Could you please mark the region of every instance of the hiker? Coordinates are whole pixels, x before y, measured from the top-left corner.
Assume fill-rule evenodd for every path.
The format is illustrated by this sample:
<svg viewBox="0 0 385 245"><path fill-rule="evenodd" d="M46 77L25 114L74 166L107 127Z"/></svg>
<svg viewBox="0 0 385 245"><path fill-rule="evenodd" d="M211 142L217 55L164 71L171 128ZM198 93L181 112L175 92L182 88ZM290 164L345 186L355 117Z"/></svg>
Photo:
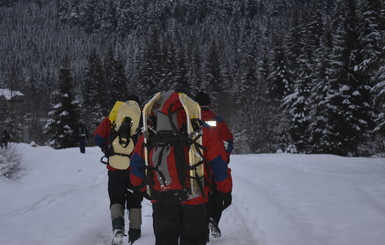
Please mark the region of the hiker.
<svg viewBox="0 0 385 245"><path fill-rule="evenodd" d="M85 152L85 147L86 143L88 140L88 131L86 127L83 123L80 122L77 126L77 130L76 137L79 145L80 151L80 152L84 154Z"/></svg>
<svg viewBox="0 0 385 245"><path fill-rule="evenodd" d="M210 129L208 125L198 121L193 122L195 128L202 130L202 145L198 146L197 139L189 141L186 131L186 113L181 104L178 93L173 90L163 93L153 106L153 110L147 122L149 131L144 127L144 133L139 139L131 159L131 180L135 190L152 201L153 215L153 227L156 241L155 245L171 245L186 244L202 245L207 243L207 205L209 188L206 184L207 180L193 179L203 193L199 191L194 197L191 190L191 181L190 174L191 170L197 171L201 165L204 172L204 177L213 175L219 192L223 210L229 206L232 200L232 183L231 172L226 163L226 153L216 133ZM187 155L188 143L192 147L198 147L203 153L204 161L197 164L192 167L188 165L189 159ZM145 191L148 184L149 192ZM143 114L147 113L144 108Z"/></svg>
<svg viewBox="0 0 385 245"><path fill-rule="evenodd" d="M141 208L142 197L134 196L132 192L133 188L130 179L129 158L132 152L122 153L113 152L118 150L111 145L124 144L119 149L125 150L133 147L138 138L139 130L136 131L136 134L128 135L126 138L119 134L120 130L126 129L121 122L118 131L115 131L120 107L125 103L117 101L109 116L105 117L95 131L94 134L95 143L100 147L108 161L106 162L108 171L108 191L110 202L110 208L113 233L113 245L117 244L121 244L124 235L125 227L124 211L126 206L128 213L129 225L128 236L129 242L133 242L140 238L141 234L142 215ZM137 113L136 119L140 118L140 99L135 95L129 95L126 102L133 102L130 104L135 104ZM137 128L141 129L138 122ZM118 160L116 164L115 159Z"/></svg>
<svg viewBox="0 0 385 245"><path fill-rule="evenodd" d="M5 148L3 147L7 148L8 144L8 143L10 140L10 135L6 129L4 129L2 135L1 134L0 144L1 148Z"/></svg>
<svg viewBox="0 0 385 245"><path fill-rule="evenodd" d="M217 132L219 139L225 144L223 144L226 151L226 160L228 164L230 160L230 155L233 149L233 136L228 127L226 122L219 116L210 109L211 101L209 95L203 92L196 93L195 99L199 104L201 108L201 112L202 120L209 124L213 130ZM215 182L213 182L211 191L209 194L208 210L209 218L208 222L209 231L214 238L217 238L221 236L221 232L219 228L219 222L223 211L221 202L220 197L220 193L217 189ZM212 179L215 176L211 176Z"/></svg>

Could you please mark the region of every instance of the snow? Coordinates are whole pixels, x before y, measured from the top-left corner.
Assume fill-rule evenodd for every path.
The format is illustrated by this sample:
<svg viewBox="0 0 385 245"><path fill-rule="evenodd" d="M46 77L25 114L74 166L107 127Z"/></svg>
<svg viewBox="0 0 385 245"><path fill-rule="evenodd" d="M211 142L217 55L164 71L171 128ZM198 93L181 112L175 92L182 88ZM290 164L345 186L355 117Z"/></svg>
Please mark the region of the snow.
<svg viewBox="0 0 385 245"><path fill-rule="evenodd" d="M10 100L14 97L19 96L23 96L24 94L19 91L12 91L8 89L0 89L0 97L4 97L6 100Z"/></svg>
<svg viewBox="0 0 385 245"><path fill-rule="evenodd" d="M232 245L236 244L257 245L383 245L385 240L385 158L348 158L329 155L283 154L256 154L232 156L230 165L232 169L234 186L233 195L233 204L224 211L220 226L222 230L222 237L218 239L211 238L210 244ZM17 149L23 153L25 171L21 179L13 181L0 177L0 194L1 198L0 219L0 244L31 245L53 244L58 245L109 244L112 237L107 189L107 170L99 161L102 155L98 147L88 147L85 154L80 154L78 148L55 150L45 146L32 147L26 144L20 144ZM151 215L151 204L144 200L142 236L134 245L145 245L154 244Z"/></svg>

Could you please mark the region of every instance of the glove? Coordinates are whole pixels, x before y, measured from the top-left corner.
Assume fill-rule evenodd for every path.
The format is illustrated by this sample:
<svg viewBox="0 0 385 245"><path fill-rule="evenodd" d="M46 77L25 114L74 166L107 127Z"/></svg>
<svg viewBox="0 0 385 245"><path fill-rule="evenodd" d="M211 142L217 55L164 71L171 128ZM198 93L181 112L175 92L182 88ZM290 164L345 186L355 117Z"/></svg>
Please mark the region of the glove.
<svg viewBox="0 0 385 245"><path fill-rule="evenodd" d="M104 147L102 148L101 149L101 150L104 154L106 156L110 155L108 153L108 147Z"/></svg>
<svg viewBox="0 0 385 245"><path fill-rule="evenodd" d="M232 197L231 192L227 193L220 193L218 197L218 206L223 210L224 210L231 205L232 201Z"/></svg>

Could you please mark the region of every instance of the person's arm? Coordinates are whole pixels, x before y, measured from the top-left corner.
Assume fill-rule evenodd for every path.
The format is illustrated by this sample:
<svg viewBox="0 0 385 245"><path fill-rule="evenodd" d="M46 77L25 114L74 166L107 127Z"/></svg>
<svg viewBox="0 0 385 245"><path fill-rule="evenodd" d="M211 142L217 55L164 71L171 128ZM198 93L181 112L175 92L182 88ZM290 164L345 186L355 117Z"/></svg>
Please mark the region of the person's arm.
<svg viewBox="0 0 385 245"><path fill-rule="evenodd" d="M94 140L97 146L98 145L102 150L103 151L105 151L108 145L108 140L111 128L111 124L107 116L103 120L96 129L94 133Z"/></svg>
<svg viewBox="0 0 385 245"><path fill-rule="evenodd" d="M203 138L203 146L207 149L204 151L204 155L206 162L206 164L210 167L212 175L214 176L214 180L217 185L218 192L226 193L230 193L232 190L232 184L231 171L228 167L226 159L227 159L226 153L224 149L223 144L216 133L209 129L204 129Z"/></svg>
<svg viewBox="0 0 385 245"><path fill-rule="evenodd" d="M133 186L136 187L142 186L143 181L145 176L145 169L144 150L143 145L144 139L144 135L142 134L139 138L139 139L135 147L130 160L130 179ZM144 188L143 190L140 191L144 191Z"/></svg>

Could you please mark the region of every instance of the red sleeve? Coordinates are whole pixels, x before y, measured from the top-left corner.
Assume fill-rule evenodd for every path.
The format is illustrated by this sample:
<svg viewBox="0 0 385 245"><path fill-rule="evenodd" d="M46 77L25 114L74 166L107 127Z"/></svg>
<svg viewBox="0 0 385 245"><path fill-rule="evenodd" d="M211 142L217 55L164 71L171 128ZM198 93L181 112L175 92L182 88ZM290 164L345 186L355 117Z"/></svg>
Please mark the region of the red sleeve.
<svg viewBox="0 0 385 245"><path fill-rule="evenodd" d="M232 192L232 184L231 171L228 167L226 160L227 158L226 153L223 146L223 142L219 139L217 134L211 129L204 128L203 135L203 146L207 149L204 151L204 155L206 162L206 164L210 167L211 173L214 177L214 180L217 185L218 191L223 192Z"/></svg>
<svg viewBox="0 0 385 245"><path fill-rule="evenodd" d="M94 140L97 145L101 148L103 148L107 147L108 143L108 140L111 128L111 124L109 119L106 116L96 129L94 133Z"/></svg>
<svg viewBox="0 0 385 245"><path fill-rule="evenodd" d="M222 140L226 141L233 140L233 136L228 127L227 123L223 120L223 121L218 123L218 132Z"/></svg>

